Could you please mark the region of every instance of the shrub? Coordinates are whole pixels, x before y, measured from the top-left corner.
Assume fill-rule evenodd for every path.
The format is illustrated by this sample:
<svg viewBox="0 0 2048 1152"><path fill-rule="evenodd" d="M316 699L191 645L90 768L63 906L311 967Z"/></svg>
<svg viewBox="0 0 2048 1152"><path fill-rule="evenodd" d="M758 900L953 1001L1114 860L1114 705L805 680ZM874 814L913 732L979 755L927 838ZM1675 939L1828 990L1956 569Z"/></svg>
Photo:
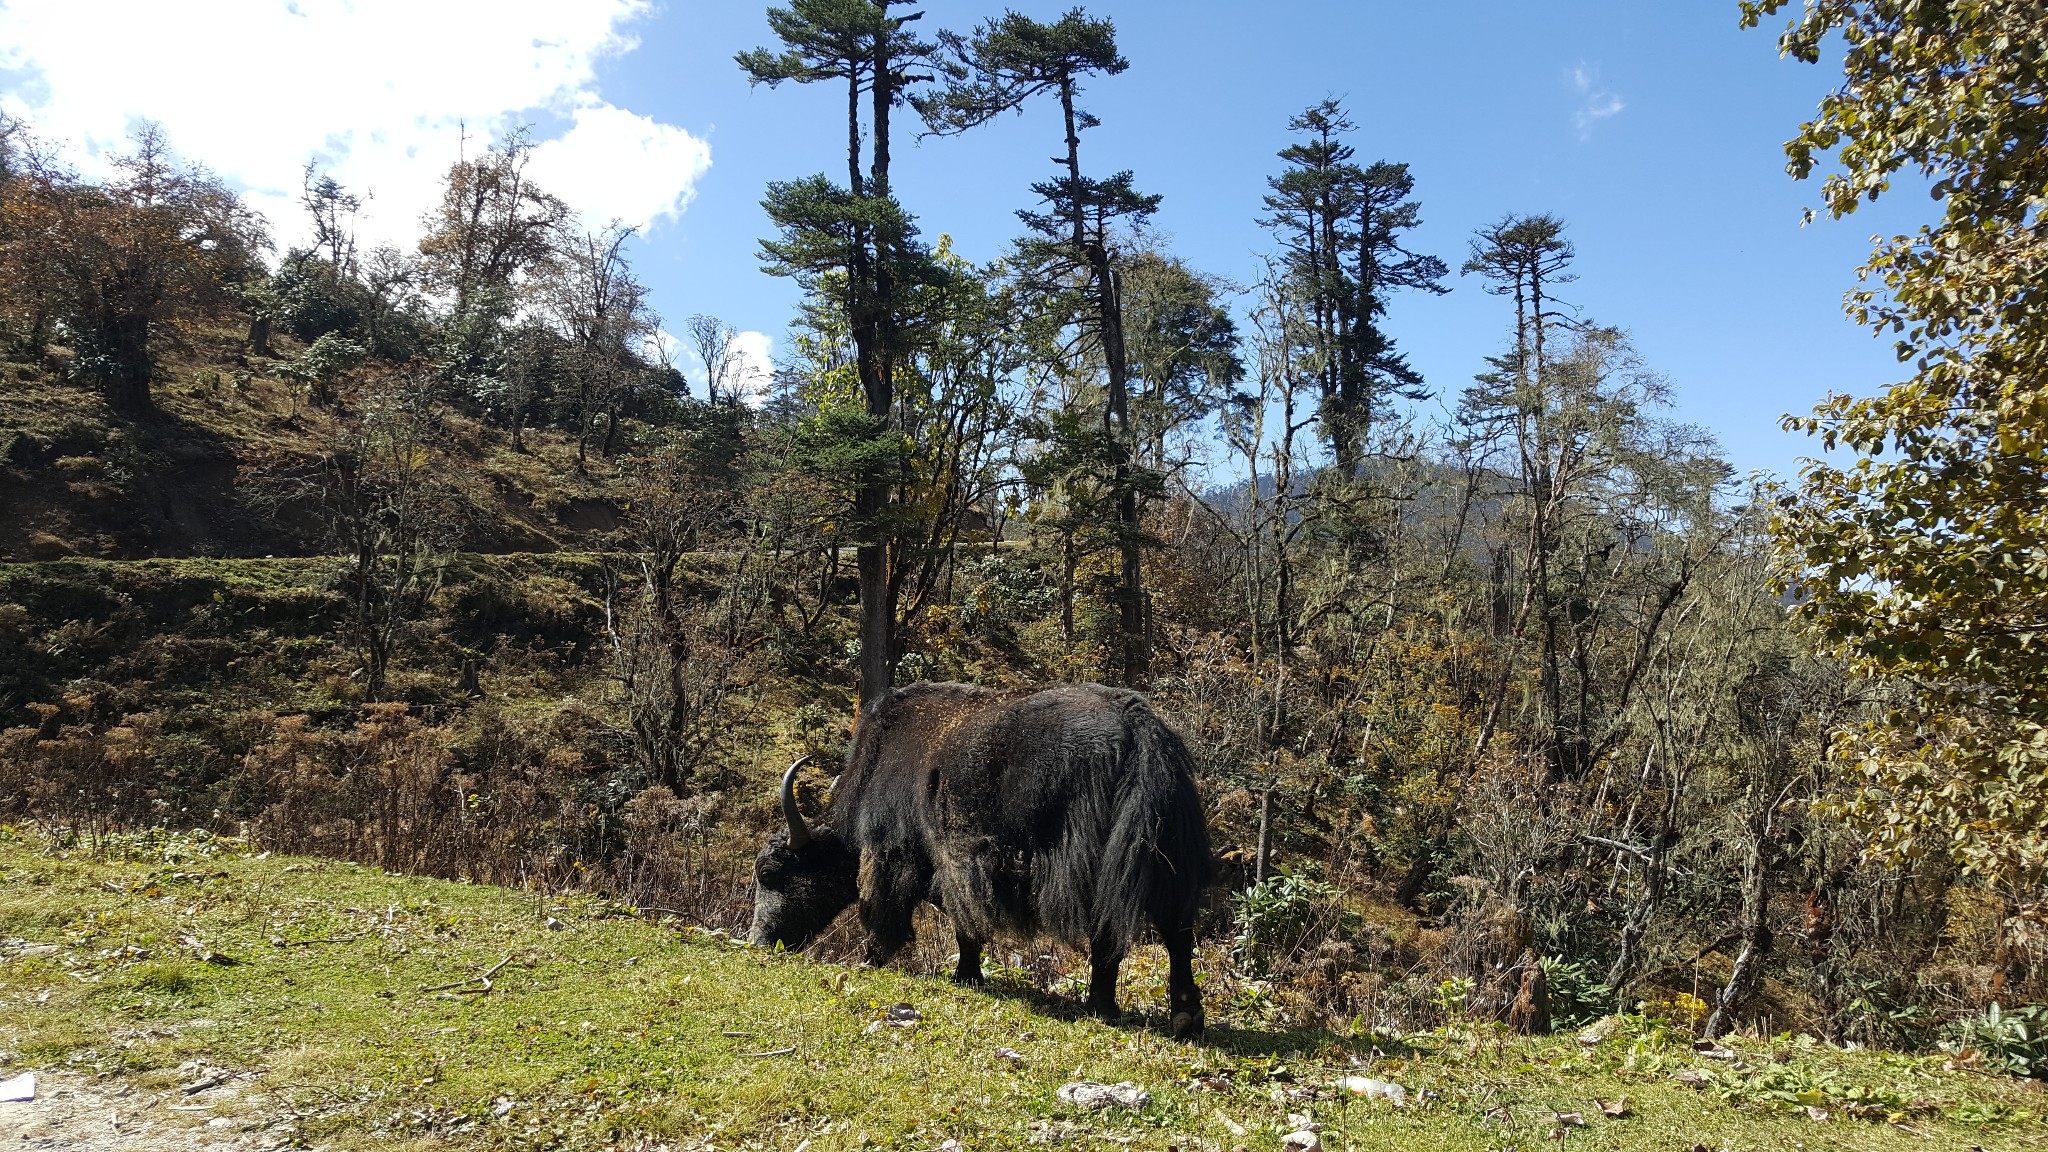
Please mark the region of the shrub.
<svg viewBox="0 0 2048 1152"><path fill-rule="evenodd" d="M1592 973L1590 962L1583 960L1568 960L1561 956L1541 959L1549 994L1553 1026L1557 1028L1579 1027L1609 1014L1613 1010L1614 991Z"/></svg>
<svg viewBox="0 0 2048 1152"><path fill-rule="evenodd" d="M131 980L136 989L168 996L179 996L191 990L193 983L190 973L182 964L168 960L151 960L137 966L131 974Z"/></svg>
<svg viewBox="0 0 2048 1152"><path fill-rule="evenodd" d="M107 478L108 469L104 461L96 456L65 456L56 460L54 466L58 472L68 479L77 480L98 480Z"/></svg>
<svg viewBox="0 0 2048 1152"><path fill-rule="evenodd" d="M1232 949L1236 960L1255 975L1263 975L1314 948L1321 940L1340 933L1351 918L1341 906L1339 891L1332 885L1299 872L1282 872L1253 885L1237 896Z"/></svg>
<svg viewBox="0 0 2048 1152"><path fill-rule="evenodd" d="M280 365L276 370L277 375L297 381L311 389L315 397L323 402L327 401L330 385L344 373L361 362L368 353L366 346L332 333L321 334L296 360Z"/></svg>
<svg viewBox="0 0 2048 1152"><path fill-rule="evenodd" d="M2048 1080L2048 1005L2034 1004L2007 1010L1994 1001L1983 1014L1963 1017L1955 1023L1956 1047L1973 1049L1980 1053L1989 1066L2013 1075Z"/></svg>

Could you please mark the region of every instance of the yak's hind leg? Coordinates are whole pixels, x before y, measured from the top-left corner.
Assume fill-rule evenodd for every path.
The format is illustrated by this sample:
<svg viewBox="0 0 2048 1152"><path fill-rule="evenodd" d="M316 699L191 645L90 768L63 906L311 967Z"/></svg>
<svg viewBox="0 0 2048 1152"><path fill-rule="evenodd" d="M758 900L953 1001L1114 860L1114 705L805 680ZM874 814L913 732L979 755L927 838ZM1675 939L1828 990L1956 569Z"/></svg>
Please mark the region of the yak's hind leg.
<svg viewBox="0 0 2048 1152"><path fill-rule="evenodd" d="M926 897L931 881L931 865L921 854L899 848L869 852L862 861L860 881L860 917L868 936L867 963L880 967L894 958L913 938L915 909Z"/></svg>
<svg viewBox="0 0 2048 1152"><path fill-rule="evenodd" d="M964 985L980 985L984 983L984 976L981 968L983 944L981 940L969 936L966 932L956 929L956 939L959 951L958 961L953 977L954 982Z"/></svg>
<svg viewBox="0 0 2048 1152"><path fill-rule="evenodd" d="M1091 975L1086 1005L1089 1013L1107 1021L1115 1021L1120 1015L1116 1000L1116 985L1119 969L1124 956L1125 941L1112 933L1101 933L1096 936L1090 947Z"/></svg>
<svg viewBox="0 0 2048 1152"><path fill-rule="evenodd" d="M1155 918L1154 922L1169 957L1169 997L1170 1031L1174 1037L1184 1039L1197 1036L1205 1029L1205 1016L1193 971L1194 928L1191 918Z"/></svg>

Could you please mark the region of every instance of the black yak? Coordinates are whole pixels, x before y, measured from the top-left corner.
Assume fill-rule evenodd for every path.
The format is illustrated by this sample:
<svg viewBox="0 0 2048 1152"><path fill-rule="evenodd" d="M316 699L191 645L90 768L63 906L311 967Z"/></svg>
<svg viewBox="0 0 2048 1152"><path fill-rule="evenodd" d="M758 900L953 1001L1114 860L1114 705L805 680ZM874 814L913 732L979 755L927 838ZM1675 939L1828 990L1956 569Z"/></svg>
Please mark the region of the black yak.
<svg viewBox="0 0 2048 1152"><path fill-rule="evenodd" d="M1192 970L1194 923L1200 895L1213 876L1210 846L1188 754L1180 738L1157 717L1139 693L1093 685L1003 691L943 682L892 690L866 710L831 798L829 818L811 828L797 809L793 788L799 761L784 776L781 801L788 828L774 834L757 859L753 943L801 948L857 899L871 963L886 963L910 940L916 904L929 899L952 920L960 949L955 981L980 983L982 946L992 939L1049 936L1090 951L1089 1011L1105 1018L1116 1017L1115 982L1120 962L1146 920L1157 929L1170 956L1170 1019L1174 1035L1199 1033L1205 1021Z"/></svg>

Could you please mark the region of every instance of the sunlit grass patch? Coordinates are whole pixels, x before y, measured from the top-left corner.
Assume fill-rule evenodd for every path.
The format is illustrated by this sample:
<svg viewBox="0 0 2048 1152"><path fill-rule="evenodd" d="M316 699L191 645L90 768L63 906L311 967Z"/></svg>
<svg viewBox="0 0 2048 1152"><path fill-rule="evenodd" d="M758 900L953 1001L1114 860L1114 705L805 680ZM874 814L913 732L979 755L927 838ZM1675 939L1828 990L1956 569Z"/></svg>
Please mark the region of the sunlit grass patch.
<svg viewBox="0 0 2048 1152"><path fill-rule="evenodd" d="M513 1147L594 1147L642 1139L736 1148L935 1148L949 1138L974 1148L1033 1145L1272 1149L1305 1117L1331 1148L1535 1148L1562 1130L1564 1145L1622 1149L1835 1147L2030 1146L2047 1138L2040 1097L2015 1081L1947 1067L1941 1058L1885 1056L1795 1040L1738 1039L1739 1066L1700 1058L1686 1033L1646 1017L1626 1023L1608 1043L1584 1046L1569 1035L1529 1040L1470 1025L1403 1037L1273 1029L1217 1003L1205 1041L1186 1045L1162 1035L1153 958L1134 956L1124 989L1135 1018L1117 1028L1086 1019L1024 972L993 967L989 990L960 989L941 979L824 965L643 918L607 900L399 877L361 866L248 855L233 841L143 835L110 840L106 856L52 851L32 835L0 836L0 1044L22 1065L106 1072L172 1092L192 1062L254 1075L238 1112L293 1138L352 1148L433 1137ZM1071 1079L1140 1083L1151 1095L1143 1108L1086 1112L1058 1100L1056 1089ZM1405 1107L1359 1098L1339 1086L1350 1075L1403 1084ZM907 1028L887 1023L889 1006L909 1002L921 1017ZM1609 1118L1594 1101L1627 1097L1625 1118ZM1711 1077L1697 1089L1672 1078L1688 1068Z"/></svg>

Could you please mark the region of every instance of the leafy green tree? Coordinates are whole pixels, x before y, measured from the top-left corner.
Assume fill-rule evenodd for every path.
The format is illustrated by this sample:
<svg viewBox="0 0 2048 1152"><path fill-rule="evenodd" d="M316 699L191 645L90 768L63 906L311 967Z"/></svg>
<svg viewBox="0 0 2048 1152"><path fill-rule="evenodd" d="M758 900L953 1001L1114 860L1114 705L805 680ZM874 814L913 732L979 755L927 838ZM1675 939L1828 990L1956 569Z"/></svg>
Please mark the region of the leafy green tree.
<svg viewBox="0 0 2048 1152"><path fill-rule="evenodd" d="M1812 64L1834 34L1846 40L1843 83L1786 147L1791 175L1807 179L1830 152L1839 165L1820 187L1826 211L1839 219L1888 191L1903 174L1929 178L1942 210L1937 222L1878 244L1846 306L1855 320L1897 335L1898 357L1914 374L1867 399L1836 395L1788 425L1858 457L1852 464L1811 461L1783 502L1778 529L1788 548L1800 620L1863 674L1906 681L1918 690L1896 708L1841 737L1839 753L1867 783L1853 807L1885 854L1948 853L2006 900L2013 936L2048 947L2048 497L2048 195L2048 10L2030 0L1930 3L1913 0L1811 0L1779 41L1783 53ZM1785 8L1785 0L1751 0L1741 5L1744 25Z"/></svg>
<svg viewBox="0 0 2048 1152"><path fill-rule="evenodd" d="M1154 251L1140 251L1123 268L1121 301L1131 376L1137 386L1132 400L1140 464L1163 473L1175 467L1168 459L1169 441L1221 407L1244 375L1235 320L1220 300L1225 286L1193 270L1177 257Z"/></svg>
<svg viewBox="0 0 2048 1152"><path fill-rule="evenodd" d="M19 173L5 183L4 217L11 235L0 251L0 278L16 284L7 294L25 301L31 332L58 321L75 351L71 372L99 387L114 407L146 410L161 337L233 303L233 288L260 275L260 254L270 243L259 219L244 207L235 193L202 168L177 162L160 127L147 123L135 134L135 151L113 159L116 175L102 184L87 184L49 158L24 149L10 163Z"/></svg>
<svg viewBox="0 0 2048 1152"><path fill-rule="evenodd" d="M637 230L616 222L562 246L555 274L544 287L550 313L566 341L564 364L574 390L571 406L577 434L577 469L584 472L591 438L600 416L606 425L600 449L607 455L613 454L621 410L649 375L638 350L654 335L658 323L646 305L646 290L633 275L624 246Z"/></svg>
<svg viewBox="0 0 2048 1152"><path fill-rule="evenodd" d="M1563 235L1563 222L1549 216L1509 217L1476 233L1463 273L1479 273L1489 281L1488 291L1514 299L1515 315L1509 352L1490 359L1491 368L1464 397L1462 421L1494 445L1505 441L1513 455L1513 474L1522 482L1525 525L1521 570L1525 573L1520 601L1506 630L1511 642L1525 636L1533 613L1542 643L1544 694L1554 725L1563 723L1559 603L1551 571L1563 543L1558 530L1565 496L1584 457L1585 441L1560 429L1553 419L1551 342L1557 330L1572 323L1555 301L1554 286L1576 279L1567 270L1576 252ZM1497 731L1512 672L1512 659L1503 661L1474 756L1483 755ZM1555 737L1550 742L1554 769L1561 771L1562 746Z"/></svg>
<svg viewBox="0 0 2048 1152"><path fill-rule="evenodd" d="M883 475L890 494L880 525L889 541L888 600L896 606L898 630L912 635L929 612L945 600L964 525L993 506L1011 456L1009 445L1021 405L1013 395L1013 378L1023 356L1016 305L997 268L974 268L942 243L934 257L943 276L901 297L915 324L908 327L897 369L893 419L885 427L865 413L847 325L829 288L807 302L793 330L780 376L783 387L771 408L777 460L820 485L838 501L826 518L839 523L857 510L860 490L871 475Z"/></svg>
<svg viewBox="0 0 2048 1152"><path fill-rule="evenodd" d="M735 500L744 502L748 460L742 438L742 412L731 407L685 401L681 419L652 450L623 460L620 469L628 508L621 542L638 578L610 572L606 600L606 629L612 674L619 689L635 755L654 781L679 793L686 787L716 733L713 723L734 682L768 599L758 538L742 531ZM723 552L723 563L706 579L684 567L687 555L714 547Z"/></svg>
<svg viewBox="0 0 2048 1152"><path fill-rule="evenodd" d="M564 201L535 185L528 173L533 145L523 132L518 132L476 156L460 158L445 174L440 202L425 218L426 231L418 243L420 285L446 305L449 312L442 331L441 368L449 378L471 384L493 378L503 324L516 312L524 294L552 279L566 250L572 213Z"/></svg>
<svg viewBox="0 0 2048 1152"><path fill-rule="evenodd" d="M341 275L353 275L357 259L353 220L362 207L362 198L350 192L329 174L314 175L315 165L309 163L304 171L301 202L314 223L314 241L312 248L315 253L324 253L326 261Z"/></svg>
<svg viewBox="0 0 2048 1152"><path fill-rule="evenodd" d="M331 438L318 463L318 473L297 496L310 495L322 525L342 559L341 587L350 602L346 638L358 661L357 673L365 701L385 699L390 666L438 585L460 530L460 501L435 448L443 421L428 389L417 382L386 381L364 393L350 411L333 423Z"/></svg>
<svg viewBox="0 0 2048 1152"><path fill-rule="evenodd" d="M1054 23L1043 23L1014 12L985 24L970 38L946 36L961 64L953 83L917 104L934 132L951 133L984 123L1040 94L1056 95L1062 113L1065 148L1060 177L1032 185L1045 210L1018 212L1032 235L1020 243L1019 260L1043 299L1078 305L1073 314L1099 350L1106 382L1102 442L1108 451L1121 565L1117 593L1120 638L1118 676L1126 685L1145 686L1151 677L1151 641L1141 563L1144 539L1140 515L1141 478L1135 460L1139 437L1132 417L1130 356L1125 327L1120 232L1141 227L1156 211L1161 197L1137 192L1129 170L1101 179L1083 174L1079 134L1101 122L1078 105L1083 83L1091 77L1119 75L1129 67L1115 44L1114 25L1076 8Z"/></svg>

